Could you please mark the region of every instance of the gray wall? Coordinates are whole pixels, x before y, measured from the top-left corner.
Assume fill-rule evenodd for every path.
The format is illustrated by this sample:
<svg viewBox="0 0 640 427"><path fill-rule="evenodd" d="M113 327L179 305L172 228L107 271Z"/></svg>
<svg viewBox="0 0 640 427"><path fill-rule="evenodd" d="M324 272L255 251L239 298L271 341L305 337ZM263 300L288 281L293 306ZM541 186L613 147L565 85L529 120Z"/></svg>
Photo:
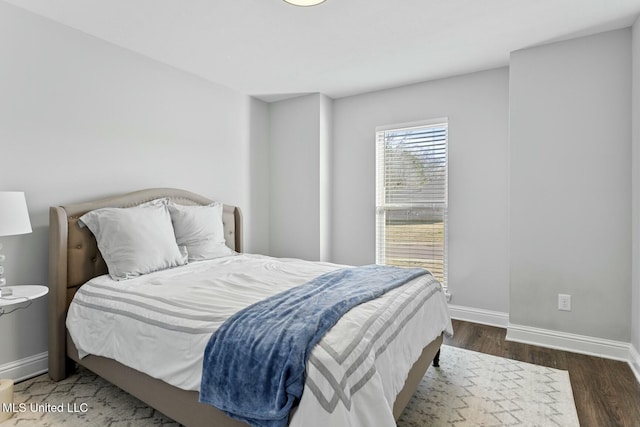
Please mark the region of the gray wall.
<svg viewBox="0 0 640 427"><path fill-rule="evenodd" d="M333 173L332 261L355 265L375 263L375 130L377 126L403 123L442 117L449 117L449 286L453 296L452 304L507 313L508 309L507 165L508 125L508 69L502 68L493 70L334 100Z"/></svg>
<svg viewBox="0 0 640 427"><path fill-rule="evenodd" d="M632 254L632 310L631 333L631 341L637 356L640 349L640 17L632 27L632 98L632 169L633 173L632 188L633 192L632 201L632 243L633 247ZM636 373L640 375L640 358L635 365Z"/></svg>
<svg viewBox="0 0 640 427"><path fill-rule="evenodd" d="M270 184L269 149L270 123L269 104L251 97L249 110L250 122L247 128L249 144L248 148L249 168L248 172L250 185L248 190L249 204L246 208L239 204L243 212L250 213L243 216L243 223L250 232L245 238L245 252L267 254L269 250L270 232L270 214L269 210L270 198L269 190ZM217 184L212 184L213 190L223 186ZM237 165L239 169L244 165Z"/></svg>
<svg viewBox="0 0 640 427"><path fill-rule="evenodd" d="M631 33L628 29L517 51L510 56L510 217L510 322L514 324L629 342L631 313L631 121ZM557 293L572 294L573 309L570 313L557 311Z"/></svg>
<svg viewBox="0 0 640 427"><path fill-rule="evenodd" d="M268 107L264 103L151 60L4 3L0 3L0 137L2 164L0 171L0 189L25 191L34 232L30 235L1 238L5 246L7 278L10 284L47 283L48 208L52 205L70 203L148 187L170 186L187 189L243 208L246 228L245 242L248 252L268 248L268 235L261 231L269 227L264 194L268 191L268 167L266 158L255 157L252 153L267 152ZM46 351L46 302L44 298L25 310L0 317L0 366Z"/></svg>
<svg viewBox="0 0 640 427"><path fill-rule="evenodd" d="M273 103L269 105L270 119L269 157L270 177L270 216L269 255L281 257L293 257L311 260L327 260L328 254L329 205L330 165L329 161L331 138L331 100L322 94L311 94Z"/></svg>
<svg viewBox="0 0 640 427"><path fill-rule="evenodd" d="M332 162L333 156L333 100L325 95L320 95L320 133L319 137L320 183L319 198L320 196L320 254L319 259L323 261L330 261L332 257L331 250L331 229L333 225L332 215L333 207L332 203L333 197L333 166Z"/></svg>

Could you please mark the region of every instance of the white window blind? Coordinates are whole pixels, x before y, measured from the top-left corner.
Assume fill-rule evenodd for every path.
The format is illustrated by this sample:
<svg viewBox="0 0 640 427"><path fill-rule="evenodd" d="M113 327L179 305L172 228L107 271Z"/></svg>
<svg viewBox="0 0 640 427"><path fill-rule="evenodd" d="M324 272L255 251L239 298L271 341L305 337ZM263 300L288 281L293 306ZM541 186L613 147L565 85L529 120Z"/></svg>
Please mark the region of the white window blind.
<svg viewBox="0 0 640 427"><path fill-rule="evenodd" d="M378 129L376 133L376 263L381 264L411 267L416 266L426 268L445 286L447 285L447 172L448 165L447 146L448 125L446 118L436 121Z"/></svg>

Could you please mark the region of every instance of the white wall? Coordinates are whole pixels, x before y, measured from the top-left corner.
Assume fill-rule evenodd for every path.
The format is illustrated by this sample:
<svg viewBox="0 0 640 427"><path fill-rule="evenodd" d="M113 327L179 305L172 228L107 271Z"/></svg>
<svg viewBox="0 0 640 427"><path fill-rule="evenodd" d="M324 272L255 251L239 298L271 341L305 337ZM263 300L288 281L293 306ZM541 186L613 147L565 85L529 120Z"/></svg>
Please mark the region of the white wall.
<svg viewBox="0 0 640 427"><path fill-rule="evenodd" d="M249 135L249 167L248 172L250 185L248 192L250 200L246 208L242 208L243 212L248 211L251 215L244 215L243 224L249 229L249 236L245 236L246 252L264 254L269 253L270 227L270 218L269 213L270 196L269 192L270 182L269 149L270 123L269 104L251 97L250 104L250 123L248 127Z"/></svg>
<svg viewBox="0 0 640 427"><path fill-rule="evenodd" d="M502 68L493 70L334 100L333 173L332 261L357 265L375 263L375 127L383 125L396 124L441 117L449 117L449 286L453 296L452 304L506 313L508 309L507 189L508 89L508 69Z"/></svg>
<svg viewBox="0 0 640 427"><path fill-rule="evenodd" d="M332 168L333 150L333 100L325 95L320 95L320 137L319 135L320 187L319 193L320 201L320 250L319 259L322 261L330 261L332 256L331 251L331 229L333 225L332 216L333 207L332 203L333 197L332 193L333 185L333 172Z"/></svg>
<svg viewBox="0 0 640 427"><path fill-rule="evenodd" d="M264 103L151 60L4 3L0 2L0 144L1 149L0 190L25 190L34 232L30 235L1 238L6 245L8 283L47 283L48 208L52 205L71 203L143 188L168 186L186 189L242 207L245 218L245 245L248 252L268 248L268 235L260 230L267 228L265 196L268 190L268 161L252 154L266 152L268 121L268 109ZM47 351L46 303L44 298L27 309L0 318L0 372L5 364Z"/></svg>
<svg viewBox="0 0 640 427"><path fill-rule="evenodd" d="M510 322L514 324L626 342L630 339L631 293L631 43L629 28L514 52L511 56L510 71ZM557 311L558 293L572 294L572 312Z"/></svg>
<svg viewBox="0 0 640 427"><path fill-rule="evenodd" d="M327 230L330 226L327 209L330 205L329 194L327 189L330 182L328 157L330 153L331 100L322 94L311 94L281 101L270 104L270 150L269 155L270 177L270 216L269 255L281 257L293 257L311 260L325 260L328 255Z"/></svg>
<svg viewBox="0 0 640 427"><path fill-rule="evenodd" d="M631 331L631 343L633 347L632 353L635 357L634 364L636 374L640 380L640 338L640 17L632 27L632 177L632 277L632 308Z"/></svg>

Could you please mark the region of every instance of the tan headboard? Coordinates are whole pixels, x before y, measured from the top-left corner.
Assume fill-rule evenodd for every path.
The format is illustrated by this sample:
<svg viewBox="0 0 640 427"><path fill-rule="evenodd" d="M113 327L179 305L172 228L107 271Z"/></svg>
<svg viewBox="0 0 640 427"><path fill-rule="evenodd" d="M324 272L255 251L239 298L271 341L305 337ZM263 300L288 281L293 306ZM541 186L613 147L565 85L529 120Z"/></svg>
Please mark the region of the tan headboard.
<svg viewBox="0 0 640 427"><path fill-rule="evenodd" d="M107 273L107 267L99 251L93 234L87 229L78 227L78 218L92 210L108 207L132 207L159 198L168 198L176 203L187 205L206 205L212 203L210 199L194 193L177 189L160 188L148 189L113 197L82 203L64 206L54 206L50 208L49 241L49 349L48 356L50 377L55 380L61 380L67 376L66 329L65 325L67 309L77 289L92 278ZM224 233L227 245L238 252L242 252L242 219L240 209L234 206L224 205L223 216Z"/></svg>

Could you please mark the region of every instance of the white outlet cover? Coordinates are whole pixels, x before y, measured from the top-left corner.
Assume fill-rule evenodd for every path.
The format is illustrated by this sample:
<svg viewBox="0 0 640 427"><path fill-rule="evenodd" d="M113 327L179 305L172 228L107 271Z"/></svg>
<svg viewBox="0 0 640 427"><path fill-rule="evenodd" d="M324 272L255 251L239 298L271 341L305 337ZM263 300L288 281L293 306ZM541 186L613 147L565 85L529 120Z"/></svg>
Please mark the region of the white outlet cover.
<svg viewBox="0 0 640 427"><path fill-rule="evenodd" d="M558 294L558 309L564 311L571 311L571 295L563 294Z"/></svg>

